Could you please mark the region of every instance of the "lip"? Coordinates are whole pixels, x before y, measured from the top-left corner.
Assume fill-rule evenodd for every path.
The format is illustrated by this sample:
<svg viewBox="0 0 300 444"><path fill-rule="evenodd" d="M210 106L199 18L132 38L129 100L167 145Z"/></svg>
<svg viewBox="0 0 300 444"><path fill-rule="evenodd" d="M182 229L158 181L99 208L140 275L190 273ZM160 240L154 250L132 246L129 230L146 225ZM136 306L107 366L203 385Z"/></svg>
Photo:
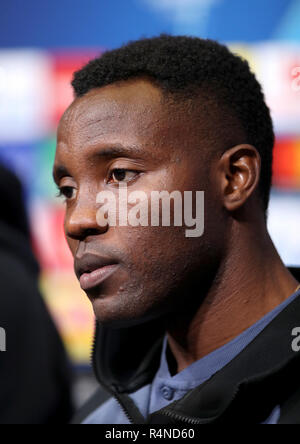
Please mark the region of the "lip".
<svg viewBox="0 0 300 444"><path fill-rule="evenodd" d="M108 278L119 266L119 264L112 264L114 265L109 265L105 266L93 271L90 273L85 273L81 275L80 279L79 279L82 290L86 291L94 288L101 284L104 280Z"/></svg>
<svg viewBox="0 0 300 444"><path fill-rule="evenodd" d="M99 285L113 273L115 272L119 265L116 261L110 258L89 254L87 254L79 258L76 256L74 266L76 275L80 283L81 287L84 291L91 290Z"/></svg>

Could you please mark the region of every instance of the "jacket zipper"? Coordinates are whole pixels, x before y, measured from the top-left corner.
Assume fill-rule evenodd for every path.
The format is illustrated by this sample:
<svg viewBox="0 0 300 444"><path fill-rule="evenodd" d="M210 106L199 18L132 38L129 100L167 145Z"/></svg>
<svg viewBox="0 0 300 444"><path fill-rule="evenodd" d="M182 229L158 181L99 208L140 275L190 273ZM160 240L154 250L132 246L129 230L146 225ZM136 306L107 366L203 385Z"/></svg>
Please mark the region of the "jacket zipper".
<svg viewBox="0 0 300 444"><path fill-rule="evenodd" d="M132 417L126 408L123 404L123 403L115 392L109 387L101 383L106 390L108 391L117 402L123 412L131 424L134 424L134 421ZM97 321L95 321L95 332L93 338L92 346L91 349L90 360L91 366L94 370L95 375L97 376L96 366L94 364L94 357L96 345L96 337L97 325Z"/></svg>
<svg viewBox="0 0 300 444"><path fill-rule="evenodd" d="M167 408L160 413L167 416L176 421L184 422L186 423L195 425L200 424L205 424L212 421L211 420L207 421L208 420L201 420L187 416L168 411ZM129 411L126 408L118 395L109 387L101 383L103 386L112 396L117 402L123 412L131 424L135 424L135 422ZM96 339L97 321L95 321L95 333L93 337L93 343L92 343L90 359L91 365L94 370L95 375L97 376L96 366L94 364L94 357L96 345ZM236 395L238 391L237 389L230 402L232 402Z"/></svg>
<svg viewBox="0 0 300 444"><path fill-rule="evenodd" d="M166 406L166 409L159 412L163 415L170 417L172 419L183 422L190 423L188 424L201 425L208 424L213 422L221 416L226 410L226 408L218 415L212 418L208 419L199 419L179 414L176 413L171 411L168 411ZM230 406L236 397L239 391L240 386L241 384L235 388L235 389L227 405L228 406ZM286 362L277 368L276 371L279 372L286 366ZM258 382L264 379L264 377L269 376L267 375L263 376L261 376L256 378L257 383ZM249 382L246 379L245 383Z"/></svg>
<svg viewBox="0 0 300 444"><path fill-rule="evenodd" d="M134 424L134 421L130 414L121 401L116 394L111 392L113 397L115 398L118 404L125 415L131 424Z"/></svg>
<svg viewBox="0 0 300 444"><path fill-rule="evenodd" d="M192 417L184 415L167 410L167 406L165 410L161 410L160 414L167 416L176 421L184 422L189 424L196 425L203 425L211 423L217 419L220 415L207 419L199 419ZM228 404L229 405L232 403L236 396L239 390L238 387L234 392Z"/></svg>

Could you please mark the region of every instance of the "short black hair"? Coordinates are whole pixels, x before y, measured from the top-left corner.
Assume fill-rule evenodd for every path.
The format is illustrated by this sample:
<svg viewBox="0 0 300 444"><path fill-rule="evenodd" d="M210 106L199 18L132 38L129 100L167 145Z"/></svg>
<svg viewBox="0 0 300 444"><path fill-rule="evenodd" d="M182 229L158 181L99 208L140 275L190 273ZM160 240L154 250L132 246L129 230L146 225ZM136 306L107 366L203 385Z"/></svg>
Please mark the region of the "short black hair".
<svg viewBox="0 0 300 444"><path fill-rule="evenodd" d="M81 97L93 89L117 82L140 77L149 77L163 90L171 94L182 94L193 91L195 96L195 89L206 91L234 113L246 137L245 143L253 144L259 152L262 160L262 167L259 188L264 210L268 208L272 178L272 167L274 140L273 126L269 108L266 104L261 86L250 69L247 61L229 51L227 47L213 40L182 36L172 36L163 34L158 37L148 38L130 42L118 49L105 52L102 56L91 61L79 71L75 72L72 84L76 97Z"/></svg>

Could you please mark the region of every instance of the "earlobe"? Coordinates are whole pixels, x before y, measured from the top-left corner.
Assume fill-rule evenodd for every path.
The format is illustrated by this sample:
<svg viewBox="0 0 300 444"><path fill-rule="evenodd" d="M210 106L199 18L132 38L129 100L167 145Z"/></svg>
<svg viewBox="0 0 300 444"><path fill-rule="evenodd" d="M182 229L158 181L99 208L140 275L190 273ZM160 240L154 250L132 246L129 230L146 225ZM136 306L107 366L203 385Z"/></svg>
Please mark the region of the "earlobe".
<svg viewBox="0 0 300 444"><path fill-rule="evenodd" d="M260 176L261 166L261 158L256 148L251 145L243 144L234 147L226 151L221 158L219 162L219 170L222 195L224 206L230 212L237 210L245 204L245 203L254 192L258 185Z"/></svg>

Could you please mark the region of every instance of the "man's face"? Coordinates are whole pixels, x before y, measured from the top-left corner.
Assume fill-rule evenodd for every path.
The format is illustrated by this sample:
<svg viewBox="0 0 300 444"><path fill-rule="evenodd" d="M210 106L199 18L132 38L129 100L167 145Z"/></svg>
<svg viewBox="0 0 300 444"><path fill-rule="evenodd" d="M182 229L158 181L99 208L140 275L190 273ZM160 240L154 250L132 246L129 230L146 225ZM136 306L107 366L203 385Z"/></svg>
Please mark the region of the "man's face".
<svg viewBox="0 0 300 444"><path fill-rule="evenodd" d="M215 266L220 251L222 235L217 199L210 179L211 170L207 160L208 148L204 141L205 122L195 124L192 115L182 106L171 105L163 100L161 91L143 79L111 85L91 91L80 99L76 99L64 115L59 125L57 149L54 172L55 179L66 198L65 234L75 261L75 272L93 305L96 316L100 321L115 325L139 322L177 310L186 309L190 301L198 299L194 285L199 285L199 293L210 271ZM134 191L143 191L150 198L151 191L192 191L205 191L205 233L201 238L185 237L186 226L110 226L102 227L98 225L96 216L100 206L97 202L97 194L102 191L113 192L118 203L120 182L126 182L128 194ZM93 271L106 264L115 264L99 271Z"/></svg>

